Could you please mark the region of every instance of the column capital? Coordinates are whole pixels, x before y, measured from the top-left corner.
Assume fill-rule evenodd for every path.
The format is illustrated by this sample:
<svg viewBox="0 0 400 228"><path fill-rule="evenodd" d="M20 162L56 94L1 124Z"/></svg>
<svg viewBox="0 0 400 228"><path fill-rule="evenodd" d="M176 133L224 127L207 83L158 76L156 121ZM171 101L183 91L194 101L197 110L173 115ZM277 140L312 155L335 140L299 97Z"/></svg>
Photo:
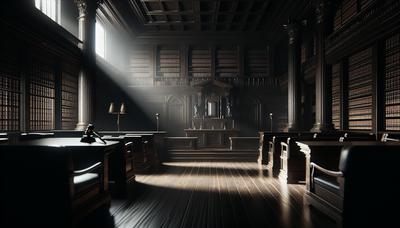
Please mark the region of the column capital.
<svg viewBox="0 0 400 228"><path fill-rule="evenodd" d="M323 23L326 19L330 9L331 3L331 1L329 0L313 0L312 2L315 8L316 20L317 24Z"/></svg>
<svg viewBox="0 0 400 228"><path fill-rule="evenodd" d="M80 18L81 17L88 15L90 13L95 13L95 12L100 4L103 3L103 0L74 0L74 1L78 8Z"/></svg>
<svg viewBox="0 0 400 228"><path fill-rule="evenodd" d="M284 25L284 27L288 34L289 40L289 44L293 44L297 41L298 41L299 34L301 26L303 24L305 24L308 22L304 21L302 23L296 22L298 21L288 21L288 23Z"/></svg>

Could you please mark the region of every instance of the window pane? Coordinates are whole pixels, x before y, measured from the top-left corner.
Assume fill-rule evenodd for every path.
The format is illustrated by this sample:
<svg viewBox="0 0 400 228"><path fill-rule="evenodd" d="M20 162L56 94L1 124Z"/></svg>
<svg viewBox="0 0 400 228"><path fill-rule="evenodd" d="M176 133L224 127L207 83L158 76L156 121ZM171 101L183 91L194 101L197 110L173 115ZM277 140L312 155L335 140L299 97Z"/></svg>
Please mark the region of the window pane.
<svg viewBox="0 0 400 228"><path fill-rule="evenodd" d="M95 33L95 37L96 55L97 53L100 57L105 58L105 33L104 29L100 23L96 22Z"/></svg>
<svg viewBox="0 0 400 228"><path fill-rule="evenodd" d="M46 15L52 19L52 20L57 21L56 18L56 12L58 0L35 0L35 6L40 10Z"/></svg>

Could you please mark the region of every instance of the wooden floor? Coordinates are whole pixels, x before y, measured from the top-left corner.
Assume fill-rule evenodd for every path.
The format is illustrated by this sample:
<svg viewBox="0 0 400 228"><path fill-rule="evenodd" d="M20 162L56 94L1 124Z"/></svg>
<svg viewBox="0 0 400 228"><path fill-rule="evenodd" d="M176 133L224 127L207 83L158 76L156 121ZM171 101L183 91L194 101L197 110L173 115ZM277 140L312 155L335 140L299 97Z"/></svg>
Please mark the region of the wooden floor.
<svg viewBox="0 0 400 228"><path fill-rule="evenodd" d="M268 176L268 172L260 168L256 163L242 162L173 162L164 164L164 170L158 174L144 175L137 176L137 183L130 199L113 200L110 211L111 217L111 227L190 227L329 227L333 227L329 220L319 213L303 205L303 194L305 190L305 185L292 185L280 184L278 180Z"/></svg>

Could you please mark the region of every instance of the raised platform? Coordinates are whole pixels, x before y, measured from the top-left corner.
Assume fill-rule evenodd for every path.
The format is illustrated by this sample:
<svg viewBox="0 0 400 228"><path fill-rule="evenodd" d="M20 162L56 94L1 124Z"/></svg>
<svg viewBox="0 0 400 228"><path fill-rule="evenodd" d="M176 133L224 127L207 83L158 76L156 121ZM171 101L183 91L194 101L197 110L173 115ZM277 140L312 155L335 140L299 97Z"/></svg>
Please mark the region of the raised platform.
<svg viewBox="0 0 400 228"><path fill-rule="evenodd" d="M189 150L179 149L175 149L169 150L169 161L207 161L231 161L256 162L258 157L258 150L244 150L246 149L235 150L216 148L208 148L206 149Z"/></svg>
<svg viewBox="0 0 400 228"><path fill-rule="evenodd" d="M225 148L229 147L230 142L229 139L231 137L235 137L238 135L239 131L238 129L187 129L183 130L185 131L187 137L197 137L198 139L198 147L201 148Z"/></svg>

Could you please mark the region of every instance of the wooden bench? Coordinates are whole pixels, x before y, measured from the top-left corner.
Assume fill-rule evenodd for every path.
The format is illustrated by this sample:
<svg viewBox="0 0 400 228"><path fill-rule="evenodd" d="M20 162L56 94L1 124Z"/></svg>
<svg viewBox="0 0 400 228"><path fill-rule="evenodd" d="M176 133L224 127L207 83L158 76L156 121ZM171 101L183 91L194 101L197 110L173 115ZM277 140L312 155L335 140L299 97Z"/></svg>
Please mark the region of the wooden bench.
<svg viewBox="0 0 400 228"><path fill-rule="evenodd" d="M259 154L258 163L261 165L268 165L266 166L272 168L272 165L273 161L271 161L270 157L271 157L269 152L274 150L275 143L273 143L274 137L275 136L286 136L288 137L293 135L297 135L299 133L287 132L259 132Z"/></svg>
<svg viewBox="0 0 400 228"><path fill-rule="evenodd" d="M296 143L296 141L308 140L319 141L375 141L375 134L360 133L338 132L326 132L324 133L301 134L295 137L289 137L286 142L281 142L280 166L279 177L280 181L287 183L305 183L305 159L299 148Z"/></svg>
<svg viewBox="0 0 400 228"><path fill-rule="evenodd" d="M388 207L388 205L395 205L399 202L398 189L389 185L400 178L398 167L400 143L396 142L356 141L341 142L325 141L305 141L298 143L307 160L306 193L304 197L305 204L312 206L334 219L337 223L339 227L369 227L373 224L379 224L380 227L399 227L400 223L397 217L397 210Z"/></svg>
<svg viewBox="0 0 400 228"><path fill-rule="evenodd" d="M123 197L127 196L129 187L134 183L136 170L135 169L135 154L142 153L143 147L141 141L142 140L141 136L103 136L102 139L109 141L116 141L120 143L115 153L110 155L110 189L113 196Z"/></svg>

